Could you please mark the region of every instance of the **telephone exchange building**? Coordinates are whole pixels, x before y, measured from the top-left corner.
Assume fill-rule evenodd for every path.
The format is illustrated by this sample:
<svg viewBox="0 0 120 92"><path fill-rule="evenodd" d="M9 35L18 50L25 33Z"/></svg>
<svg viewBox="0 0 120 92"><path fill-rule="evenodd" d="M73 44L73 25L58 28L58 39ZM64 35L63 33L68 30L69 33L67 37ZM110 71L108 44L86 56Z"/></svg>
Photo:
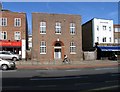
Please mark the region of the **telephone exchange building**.
<svg viewBox="0 0 120 92"><path fill-rule="evenodd" d="M64 55L67 55L70 60L73 61L78 61L82 60L82 43L81 26L81 16L79 15L60 14L56 14L40 13L32 13L32 43L33 41L32 48L32 59L41 62L46 62L51 61L62 62L63 58L64 60Z"/></svg>

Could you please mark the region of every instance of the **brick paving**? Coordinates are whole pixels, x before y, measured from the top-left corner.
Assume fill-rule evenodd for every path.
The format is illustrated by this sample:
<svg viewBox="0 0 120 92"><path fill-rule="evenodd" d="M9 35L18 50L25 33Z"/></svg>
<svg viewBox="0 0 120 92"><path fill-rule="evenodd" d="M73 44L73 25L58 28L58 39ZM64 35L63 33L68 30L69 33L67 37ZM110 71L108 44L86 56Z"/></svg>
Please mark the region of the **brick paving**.
<svg viewBox="0 0 120 92"><path fill-rule="evenodd" d="M16 63L17 69L49 69L47 70L52 69L69 69L84 68L90 68L103 67L118 66L119 62L118 64L118 61L114 61L104 60L96 60L94 61L79 61L73 62L70 64L55 63L47 62L49 63L44 63L44 64L39 62L33 61L17 61Z"/></svg>

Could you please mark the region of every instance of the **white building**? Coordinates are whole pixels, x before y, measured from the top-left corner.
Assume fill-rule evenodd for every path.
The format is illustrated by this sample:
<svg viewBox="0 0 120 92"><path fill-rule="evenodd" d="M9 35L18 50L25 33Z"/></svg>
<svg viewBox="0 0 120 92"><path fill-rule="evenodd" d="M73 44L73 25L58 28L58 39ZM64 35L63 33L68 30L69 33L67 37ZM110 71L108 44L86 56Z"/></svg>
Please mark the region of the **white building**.
<svg viewBox="0 0 120 92"><path fill-rule="evenodd" d="M93 50L93 49L95 45L95 43L98 43L100 45L104 45L113 44L114 42L114 35L113 24L113 20L104 19L94 18L93 19L89 21L82 25L82 30L83 44L83 50Z"/></svg>
<svg viewBox="0 0 120 92"><path fill-rule="evenodd" d="M113 24L113 20L99 19L95 18L91 21L93 21L93 25L92 23L93 29L93 34L94 40L93 45L97 42L100 44L106 44L104 43L109 44L113 44L114 43L114 39L113 35L114 37Z"/></svg>

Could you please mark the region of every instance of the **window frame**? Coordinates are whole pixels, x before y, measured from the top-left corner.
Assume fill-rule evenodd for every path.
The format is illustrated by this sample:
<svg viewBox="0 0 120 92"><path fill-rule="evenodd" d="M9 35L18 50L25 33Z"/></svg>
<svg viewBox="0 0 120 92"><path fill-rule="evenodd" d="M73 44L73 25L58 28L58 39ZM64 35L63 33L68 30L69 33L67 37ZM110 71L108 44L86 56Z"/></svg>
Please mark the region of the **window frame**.
<svg viewBox="0 0 120 92"><path fill-rule="evenodd" d="M74 41L70 42L70 54L76 54L76 46L74 42L72 42Z"/></svg>
<svg viewBox="0 0 120 92"><path fill-rule="evenodd" d="M107 39L106 37L103 37L102 42L104 42L105 43Z"/></svg>
<svg viewBox="0 0 120 92"><path fill-rule="evenodd" d="M75 35L76 33L76 26L74 22L71 22L70 25L70 33L71 35Z"/></svg>
<svg viewBox="0 0 120 92"><path fill-rule="evenodd" d="M7 31L0 31L1 37L0 39L3 40L7 40L7 35ZM3 38L5 38L6 36L6 39ZM4 34L5 32L6 34Z"/></svg>
<svg viewBox="0 0 120 92"><path fill-rule="evenodd" d="M41 41L40 44L40 54L46 54L47 51L45 50L47 50L46 43L45 41Z"/></svg>
<svg viewBox="0 0 120 92"><path fill-rule="evenodd" d="M0 19L1 23L0 21L0 26L7 26L7 18L3 17L1 18Z"/></svg>
<svg viewBox="0 0 120 92"><path fill-rule="evenodd" d="M21 40L21 32L19 31L15 31L14 34L14 39L17 40ZM18 36L20 36L20 39L18 39ZM19 35L17 34L15 33L19 33Z"/></svg>
<svg viewBox="0 0 120 92"><path fill-rule="evenodd" d="M21 18L14 18L14 27L21 27Z"/></svg>
<svg viewBox="0 0 120 92"><path fill-rule="evenodd" d="M55 33L57 34L61 34L61 22L56 22L55 25Z"/></svg>
<svg viewBox="0 0 120 92"><path fill-rule="evenodd" d="M40 34L46 34L46 22L45 21L41 21L40 24Z"/></svg>

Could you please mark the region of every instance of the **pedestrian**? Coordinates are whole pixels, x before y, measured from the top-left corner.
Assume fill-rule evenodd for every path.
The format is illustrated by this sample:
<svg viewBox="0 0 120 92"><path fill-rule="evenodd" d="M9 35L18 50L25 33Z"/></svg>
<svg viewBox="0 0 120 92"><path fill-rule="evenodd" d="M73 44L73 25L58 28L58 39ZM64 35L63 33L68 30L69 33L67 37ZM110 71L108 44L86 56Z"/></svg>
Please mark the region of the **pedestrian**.
<svg viewBox="0 0 120 92"><path fill-rule="evenodd" d="M63 63L67 63L67 59L68 59L67 55L64 55L64 58Z"/></svg>

